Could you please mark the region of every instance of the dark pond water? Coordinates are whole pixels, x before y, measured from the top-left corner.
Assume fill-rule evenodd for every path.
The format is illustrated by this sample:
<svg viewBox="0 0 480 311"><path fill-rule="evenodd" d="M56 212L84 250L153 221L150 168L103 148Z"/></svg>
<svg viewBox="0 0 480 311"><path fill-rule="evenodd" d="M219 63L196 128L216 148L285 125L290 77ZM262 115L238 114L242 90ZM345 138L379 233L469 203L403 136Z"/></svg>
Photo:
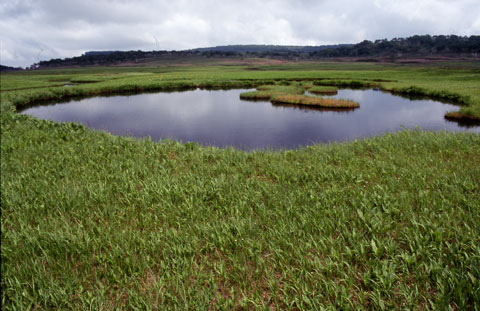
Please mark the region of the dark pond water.
<svg viewBox="0 0 480 311"><path fill-rule="evenodd" d="M169 138L185 142L192 141L205 145L232 146L242 149L273 148L294 148L302 146L333 141L344 141L369 136L380 135L385 133L418 126L425 130L439 130L480 132L480 126L466 127L444 119L445 112L459 109L458 107L429 100L412 100L373 90L342 90L334 97L354 100L360 103L360 108L349 111L336 111L284 106L275 106L268 102L239 100L239 94L245 90L213 91L201 90L167 93L144 94L128 96L98 97L72 101L59 104L33 107L23 111L22 113L59 122L72 121L82 123L92 128L104 130L114 134L138 137L150 137L154 140Z"/></svg>

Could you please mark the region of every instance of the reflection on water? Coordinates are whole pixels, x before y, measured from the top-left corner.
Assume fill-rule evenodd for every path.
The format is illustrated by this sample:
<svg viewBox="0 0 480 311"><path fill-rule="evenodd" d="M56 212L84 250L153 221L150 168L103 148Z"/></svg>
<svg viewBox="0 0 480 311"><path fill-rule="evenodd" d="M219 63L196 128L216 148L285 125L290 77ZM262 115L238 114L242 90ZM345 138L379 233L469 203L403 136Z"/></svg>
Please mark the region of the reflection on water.
<svg viewBox="0 0 480 311"><path fill-rule="evenodd" d="M238 94L247 90L210 91L196 90L183 92L144 94L129 96L95 97L53 105L32 107L22 112L39 118L53 120L59 122L72 121L82 123L90 127L107 131L114 134L138 137L150 137L154 140L169 138L184 141L194 141L204 145L229 146L244 149L271 148L294 148L302 146L333 141L344 141L367 136L372 136L418 126L426 130L440 130L480 132L480 126L467 128L444 119L444 115L447 111L458 110L458 107L429 100L412 100L373 90L340 90L334 98L350 99L360 103L360 109L336 111L325 109L307 109L303 107L275 106L268 102L241 101Z"/></svg>

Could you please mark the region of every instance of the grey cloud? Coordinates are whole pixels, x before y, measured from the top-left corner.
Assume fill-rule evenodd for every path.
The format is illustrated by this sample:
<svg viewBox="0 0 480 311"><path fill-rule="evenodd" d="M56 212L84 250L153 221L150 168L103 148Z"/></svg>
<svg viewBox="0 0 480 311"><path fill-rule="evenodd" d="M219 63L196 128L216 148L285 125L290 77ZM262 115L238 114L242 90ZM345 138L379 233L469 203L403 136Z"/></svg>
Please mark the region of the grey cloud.
<svg viewBox="0 0 480 311"><path fill-rule="evenodd" d="M162 49L181 49L228 44L285 44L304 45L348 43L385 38L401 37L419 34L449 34L470 35L480 33L480 11L477 0L446 1L442 0L403 0L371 0L359 1L343 0L263 1L253 0L237 1L229 0L217 1L213 0L195 1L184 0L172 1L139 0L135 1L109 0L10 0L0 4L0 30L2 34L0 49L1 64L26 66L36 62L40 50L41 59L72 57L88 50L154 50L157 39Z"/></svg>

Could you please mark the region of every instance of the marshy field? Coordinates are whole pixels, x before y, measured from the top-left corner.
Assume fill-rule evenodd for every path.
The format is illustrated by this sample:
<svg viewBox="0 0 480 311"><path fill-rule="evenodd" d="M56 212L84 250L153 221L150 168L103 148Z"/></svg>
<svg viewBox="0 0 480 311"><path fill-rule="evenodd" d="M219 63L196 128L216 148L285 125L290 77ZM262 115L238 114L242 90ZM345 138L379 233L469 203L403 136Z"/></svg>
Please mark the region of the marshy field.
<svg viewBox="0 0 480 311"><path fill-rule="evenodd" d="M1 74L1 270L2 310L340 310L480 310L480 64L471 62L450 62L407 64L328 62L265 64L255 60L255 64L217 63L170 66L100 67L24 71ZM456 131L428 130L413 126L369 132L360 137L347 133L296 145L298 136L289 137L295 147L273 142L241 148L232 143L214 143L170 137L153 138L150 134L126 132L118 135L90 128L90 123L56 122L26 114L24 109L49 104L116 96L135 96L146 93L192 94L189 109L182 109L182 101L168 107L172 117L154 123L168 123L178 110L184 113L175 123L185 130L189 122L187 111L199 116L205 112L197 107L206 107L193 92L234 89L239 103L228 113L247 121L260 113L241 114L243 104L277 114L261 123L279 124L282 114L296 113L295 118L314 118L308 124L322 125L324 115L338 118L328 122L342 124L340 118L360 115L369 104L353 98L341 98L349 89L409 97L412 108L419 101L439 101L455 106L438 117L442 125L459 127ZM241 144L260 137L263 131L251 132ZM290 130L269 135L275 139L294 133ZM234 121L225 121L226 128L210 128L224 134ZM362 114L366 117L381 109L381 105ZM122 123L136 114L133 106ZM159 99L151 99L149 106L161 105ZM368 123L357 119L347 123ZM305 123L302 119L291 130Z"/></svg>

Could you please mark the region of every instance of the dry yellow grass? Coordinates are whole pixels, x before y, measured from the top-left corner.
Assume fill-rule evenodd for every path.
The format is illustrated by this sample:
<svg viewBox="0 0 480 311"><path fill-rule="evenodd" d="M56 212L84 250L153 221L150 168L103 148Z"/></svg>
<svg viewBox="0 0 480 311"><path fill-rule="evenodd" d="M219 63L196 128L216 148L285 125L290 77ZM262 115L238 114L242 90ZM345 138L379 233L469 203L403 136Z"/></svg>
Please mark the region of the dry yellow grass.
<svg viewBox="0 0 480 311"><path fill-rule="evenodd" d="M301 95L279 95L271 98L271 102L275 104L283 104L300 105L317 107L330 108L359 108L359 103L349 100L339 99L335 99L316 97Z"/></svg>

